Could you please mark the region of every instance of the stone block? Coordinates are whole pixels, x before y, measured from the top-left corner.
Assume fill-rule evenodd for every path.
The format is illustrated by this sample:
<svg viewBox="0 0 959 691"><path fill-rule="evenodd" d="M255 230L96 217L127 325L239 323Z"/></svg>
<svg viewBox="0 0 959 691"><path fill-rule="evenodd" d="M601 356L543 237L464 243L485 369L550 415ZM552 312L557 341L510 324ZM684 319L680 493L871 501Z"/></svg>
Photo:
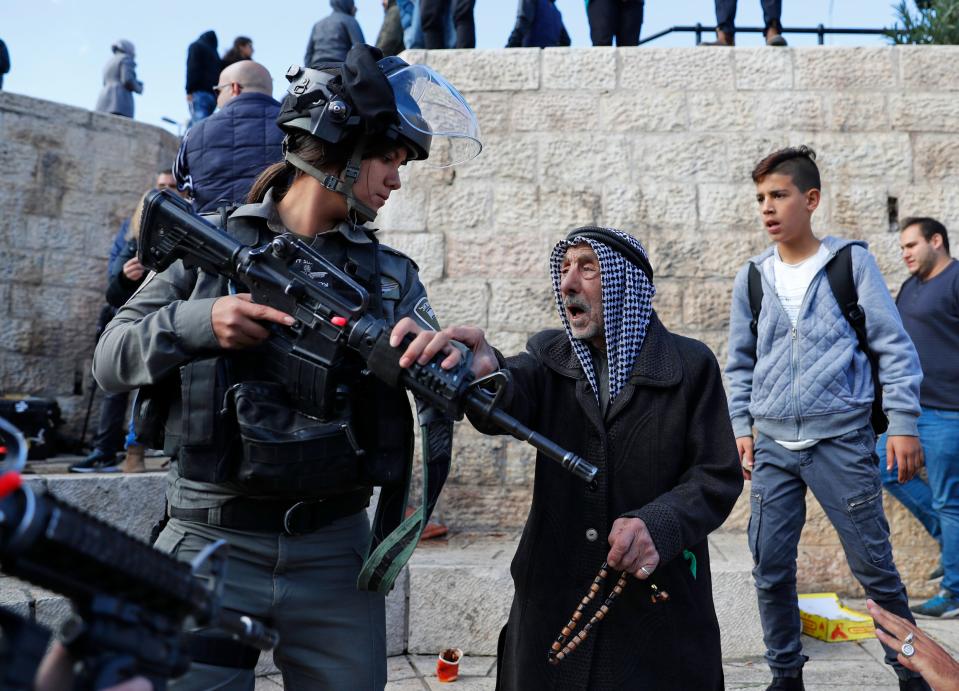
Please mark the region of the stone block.
<svg viewBox="0 0 959 691"><path fill-rule="evenodd" d="M731 280L709 280L688 286L684 289L682 306L683 322L688 326L702 330L725 330L728 326L731 303L732 285Z"/></svg>
<svg viewBox="0 0 959 691"><path fill-rule="evenodd" d="M653 177L642 178L639 183L641 198L637 235L644 243L655 235L657 229L669 226L696 227L698 223L697 207L694 196L695 192L692 185L658 180Z"/></svg>
<svg viewBox="0 0 959 691"><path fill-rule="evenodd" d="M535 48L525 49L474 50L444 50L427 52L426 63L441 74L469 98L469 91L516 91L540 88L540 72L541 50Z"/></svg>
<svg viewBox="0 0 959 691"><path fill-rule="evenodd" d="M557 328L561 325L556 311L555 300L549 282L539 279L502 279L494 278L489 281L491 288L489 312L489 328L500 330L508 330Z"/></svg>
<svg viewBox="0 0 959 691"><path fill-rule="evenodd" d="M767 244L765 233L759 231L734 233L709 231L698 232L674 228L665 228L651 235L648 244L651 261L659 278L724 278L731 279L750 257L761 251Z"/></svg>
<svg viewBox="0 0 959 691"><path fill-rule="evenodd" d="M817 130L823 128L824 112L821 95L816 93L788 91L744 91L727 94L714 92L690 93L688 97L690 113L690 129L703 132L730 131L744 132L756 130L768 130L776 132L784 130Z"/></svg>
<svg viewBox="0 0 959 691"><path fill-rule="evenodd" d="M641 92L619 91L603 96L600 101L600 129L621 132L665 132L689 130L689 119L687 115L687 95L682 91L646 90ZM595 112L591 112L590 117L595 124ZM581 102L578 107L584 110Z"/></svg>
<svg viewBox="0 0 959 691"><path fill-rule="evenodd" d="M735 232L751 230L759 231L762 227L759 210L756 200L756 189L753 183L743 184L698 184L698 202L699 218L702 226L719 227Z"/></svg>
<svg viewBox="0 0 959 691"><path fill-rule="evenodd" d="M632 185L624 185L614 181L604 186L602 197L602 209L601 224L607 226L618 228L633 233L641 232L643 204L644 199L639 187Z"/></svg>
<svg viewBox="0 0 959 691"><path fill-rule="evenodd" d="M391 196L378 215L378 221L382 227L391 231L422 231L426 229L427 225L428 200L430 187L424 184L420 185L418 178L415 183L411 183L408 188L404 185L401 191Z"/></svg>
<svg viewBox="0 0 959 691"><path fill-rule="evenodd" d="M713 600L720 629L721 648L724 659L762 655L765 651L756 595L751 574L752 560L747 547L745 535L721 532L709 535L710 568L712 579Z"/></svg>
<svg viewBox="0 0 959 691"><path fill-rule="evenodd" d="M887 94L880 92L839 92L824 95L826 106L825 126L827 130L844 132L849 131L888 131L890 127L890 120L887 108Z"/></svg>
<svg viewBox="0 0 959 691"><path fill-rule="evenodd" d="M595 135L589 138L580 136L572 137L567 135L552 137L542 142L540 161L541 180L548 186L568 185L572 184L588 188L599 188L605 180L619 180L624 181L629 179L630 166L626 154L626 137L619 135Z"/></svg>
<svg viewBox="0 0 959 691"><path fill-rule="evenodd" d="M453 461L448 483L480 487L496 486L502 482L506 439L500 436L487 436L475 430L471 425L457 425L454 436Z"/></svg>
<svg viewBox="0 0 959 691"><path fill-rule="evenodd" d="M575 92L554 90L542 91L519 92L512 99L511 123L513 132L578 132L595 129L598 117L595 101L596 97L592 97L587 101Z"/></svg>
<svg viewBox="0 0 959 691"><path fill-rule="evenodd" d="M20 284L27 284L34 285L38 284L43 280L44 270L44 257L40 252L20 251L13 249L1 248L0 253L0 266L4 267L4 280L14 281Z"/></svg>
<svg viewBox="0 0 959 691"><path fill-rule="evenodd" d="M832 207L832 222L836 229L837 234L842 235L850 231L858 231L889 232L888 196L885 190L877 186L849 186L834 186L831 191Z"/></svg>
<svg viewBox="0 0 959 691"><path fill-rule="evenodd" d="M536 449L529 445L514 439L509 439L507 444L506 459L504 470L505 483L510 486L516 485L531 491L536 467Z"/></svg>
<svg viewBox="0 0 959 691"><path fill-rule="evenodd" d="M491 223L491 210L492 192L490 188L481 184L461 184L454 187L433 187L430 192L428 218L428 230L433 231L458 230L489 227Z"/></svg>
<svg viewBox="0 0 959 691"><path fill-rule="evenodd" d="M444 276L445 245L443 233L402 233L386 232L380 238L383 243L405 254L414 260L418 266L420 279L426 283L440 279Z"/></svg>
<svg viewBox="0 0 959 691"><path fill-rule="evenodd" d="M752 90L789 89L793 87L793 50L788 50L772 53L764 47L751 47L747 48L737 47L733 52L733 56L735 68L735 87L740 90Z"/></svg>
<svg viewBox="0 0 959 691"><path fill-rule="evenodd" d="M910 216L931 216L941 221L949 228L959 223L959 190L950 185L939 185L933 179L910 185L904 185L899 187L897 195L900 219Z"/></svg>
<svg viewBox="0 0 959 691"><path fill-rule="evenodd" d="M559 189L544 184L539 191L539 207L538 211L539 225L555 242L563 238L568 231L579 226L597 223L601 212L601 198L598 191L587 190L565 186Z"/></svg>
<svg viewBox="0 0 959 691"><path fill-rule="evenodd" d="M474 543L463 548L430 549L420 548L414 555L409 566L410 578L409 652L416 654L433 654L452 645L461 648L466 655L495 655L498 634L507 617L511 602L512 582L509 572L509 563L515 548L514 544L491 540L491 544Z"/></svg>
<svg viewBox="0 0 959 691"><path fill-rule="evenodd" d="M0 330L0 349L13 351L23 353L28 353L37 347L33 328L31 320L21 319L4 319L4 328Z"/></svg>
<svg viewBox="0 0 959 691"><path fill-rule="evenodd" d="M51 250L45 253L43 264L42 282L47 286L70 286L92 288L91 283L95 285L101 285L105 282L106 270L106 262L99 258L93 258L67 252Z"/></svg>
<svg viewBox="0 0 959 691"><path fill-rule="evenodd" d="M393 590L387 595L385 603L386 611L386 647L388 656L403 654L407 650L408 632L409 582L409 569L404 569L396 579Z"/></svg>
<svg viewBox="0 0 959 691"><path fill-rule="evenodd" d="M430 301L441 324L469 324L486 328L489 299L489 287L484 279L448 279L430 284Z"/></svg>
<svg viewBox="0 0 959 691"><path fill-rule="evenodd" d="M496 185L493 191L493 209L495 229L499 232L537 232L541 230L539 215L540 201L540 188L536 184L518 184Z"/></svg>
<svg viewBox="0 0 959 691"><path fill-rule="evenodd" d="M447 276L452 278L469 277L529 277L541 275L544 281L548 281L547 259L553 243L544 233L512 232L504 231L474 233L469 231L447 233Z"/></svg>
<svg viewBox="0 0 959 691"><path fill-rule="evenodd" d="M733 51L709 51L685 48L656 48L645 47L620 49L620 89L627 91L644 91L649 89L700 90L732 91L735 87L735 71L733 61Z"/></svg>
<svg viewBox="0 0 959 691"><path fill-rule="evenodd" d="M489 134L505 134L510 130L512 99L510 94L498 92L470 92L468 102L477 117L482 138Z"/></svg>
<svg viewBox="0 0 959 691"><path fill-rule="evenodd" d="M659 267L653 266L656 277L655 287L656 291L653 301L653 306L659 318L667 328L681 333L683 322L683 301L684 287L681 281L670 279L658 279Z"/></svg>
<svg viewBox="0 0 959 691"><path fill-rule="evenodd" d="M617 49L610 47L591 47L587 48L547 48L543 51L541 88L546 89L574 90L579 93L594 90L612 90L616 87Z"/></svg>
<svg viewBox="0 0 959 691"><path fill-rule="evenodd" d="M451 485L444 489L444 520L457 530L482 532L487 531L501 532L521 530L526 521L531 503L531 486L513 484L488 487L481 487L465 485Z"/></svg>
<svg viewBox="0 0 959 691"><path fill-rule="evenodd" d="M953 177L959 174L959 141L955 136L938 134L923 134L915 136L913 146L914 165L917 181L927 180L934 181L940 180L945 177Z"/></svg>
<svg viewBox="0 0 959 691"><path fill-rule="evenodd" d="M793 49L795 87L801 89L828 90L832 91L845 89L854 90L875 89L879 90L893 88L898 85L898 75L893 51L883 47L842 47L821 46L815 47Z"/></svg>
<svg viewBox="0 0 959 691"><path fill-rule="evenodd" d="M948 91L959 90L959 46L923 46L898 46L893 49L899 60L902 87L906 90L935 91Z"/></svg>
<svg viewBox="0 0 959 691"><path fill-rule="evenodd" d="M745 184L751 182L751 172L759 161L770 153L786 146L796 146L805 143L805 136L789 133L768 133L733 135L728 137L725 148L726 158L725 175L717 175L710 179L705 175L705 182L730 182L740 184Z"/></svg>
<svg viewBox="0 0 959 691"><path fill-rule="evenodd" d="M34 147L27 143L10 139L4 137L0 142L0 178L6 184L22 185L26 182L32 180L36 170L39 153Z"/></svg>
<svg viewBox="0 0 959 691"><path fill-rule="evenodd" d="M538 171L538 142L535 136L512 134L510 135L492 135L484 138L484 149L480 156L460 168L457 176L466 179L476 178L484 180L498 179L531 182L536 180Z"/></svg>
<svg viewBox="0 0 959 691"><path fill-rule="evenodd" d="M692 133L688 134L641 134L631 140L631 167L635 177L653 176L658 180L677 180L688 184L691 178L695 180L724 181L729 173L729 163L726 151L726 139L720 135Z"/></svg>
<svg viewBox="0 0 959 691"><path fill-rule="evenodd" d="M149 536L153 526L163 515L165 508L165 473L145 473L137 475L96 475L91 477L71 475L51 475L26 478L31 485L44 486L49 493L74 506L79 507L131 535L145 541Z"/></svg>
<svg viewBox="0 0 959 691"><path fill-rule="evenodd" d="M526 351L526 343L533 332L525 331L504 331L498 330L487 333L487 339L490 344L502 353L506 358Z"/></svg>
<svg viewBox="0 0 959 691"><path fill-rule="evenodd" d="M955 94L946 93L910 93L889 95L889 110L892 127L897 130L926 133L932 132L959 133L959 106L956 102Z"/></svg>
<svg viewBox="0 0 959 691"><path fill-rule="evenodd" d="M804 141L817 151L817 163L823 179L832 184L837 184L845 180L854 181L865 179L892 181L910 181L912 174L913 149L910 145L909 135L902 133L849 134L809 134Z"/></svg>

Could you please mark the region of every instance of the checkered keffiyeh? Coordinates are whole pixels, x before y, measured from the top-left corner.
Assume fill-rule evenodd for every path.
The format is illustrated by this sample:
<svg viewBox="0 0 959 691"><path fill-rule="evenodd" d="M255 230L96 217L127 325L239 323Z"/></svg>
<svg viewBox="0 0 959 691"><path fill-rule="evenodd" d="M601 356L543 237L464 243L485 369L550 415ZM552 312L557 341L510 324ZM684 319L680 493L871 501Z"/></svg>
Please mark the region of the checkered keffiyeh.
<svg viewBox="0 0 959 691"><path fill-rule="evenodd" d="M573 338L560 290L560 271L566 251L571 246L588 243L599 258L602 287L602 302L609 373L609 402L613 401L629 379L637 356L643 343L652 312L652 300L655 294L655 288L643 271L627 260L618 252L599 241L574 235L573 239L560 241L554 248L550 257L550 268L553 288L559 314L571 343L599 402L599 388L590 352L586 343ZM605 229L615 233L641 252L643 256L648 256L642 244L630 235L616 229Z"/></svg>

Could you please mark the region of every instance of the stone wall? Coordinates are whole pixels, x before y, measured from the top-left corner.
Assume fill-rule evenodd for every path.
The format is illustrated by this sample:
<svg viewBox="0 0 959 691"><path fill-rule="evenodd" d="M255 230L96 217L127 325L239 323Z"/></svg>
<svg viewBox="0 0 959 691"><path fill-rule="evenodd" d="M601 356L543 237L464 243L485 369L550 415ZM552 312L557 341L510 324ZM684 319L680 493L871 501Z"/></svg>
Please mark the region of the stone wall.
<svg viewBox="0 0 959 691"><path fill-rule="evenodd" d="M816 231L868 240L892 289L906 277L897 251L896 219L919 213L938 216L950 227L959 222L959 47L823 48L802 49L609 48L407 53L408 59L428 63L459 87L478 113L486 149L474 163L453 169L432 170L413 164L382 217L385 240L418 260L439 318L446 324L465 322L481 325L504 352L518 352L531 332L560 325L553 307L546 264L547 251L568 229L588 222L616 226L637 234L648 246L657 277L656 308L668 328L704 340L724 363L731 284L738 267L767 244L755 206L750 170L763 155L780 146L807 143L817 150L824 181L823 204L814 216ZM445 496L445 518L455 529L515 529L523 524L529 504L532 465L529 448L502 439L481 437L464 424L457 431L457 453ZM805 590L857 591L842 557L836 534L810 497L809 518L800 551L800 576ZM921 577L933 568L938 553L934 544L896 502L887 500L897 559L913 593L931 590ZM749 506L741 503L726 528L744 531Z"/></svg>
<svg viewBox="0 0 959 691"><path fill-rule="evenodd" d="M77 433L83 417L97 320L105 296L107 256L121 221L130 215L140 194L151 186L159 169L172 166L178 140L164 130L134 121L0 91L0 323L0 394L27 394L57 397L72 432ZM95 428L96 410L90 424Z"/></svg>

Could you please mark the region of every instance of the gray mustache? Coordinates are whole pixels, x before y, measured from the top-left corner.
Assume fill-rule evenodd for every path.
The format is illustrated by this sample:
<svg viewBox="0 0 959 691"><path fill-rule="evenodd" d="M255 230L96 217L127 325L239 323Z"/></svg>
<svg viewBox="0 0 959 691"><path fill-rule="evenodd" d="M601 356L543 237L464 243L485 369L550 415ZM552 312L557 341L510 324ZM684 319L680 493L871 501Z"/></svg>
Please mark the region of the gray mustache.
<svg viewBox="0 0 959 691"><path fill-rule="evenodd" d="M591 307L588 301L584 297L577 295L571 295L564 298L563 303L566 308L574 307L579 309L586 313L591 312Z"/></svg>

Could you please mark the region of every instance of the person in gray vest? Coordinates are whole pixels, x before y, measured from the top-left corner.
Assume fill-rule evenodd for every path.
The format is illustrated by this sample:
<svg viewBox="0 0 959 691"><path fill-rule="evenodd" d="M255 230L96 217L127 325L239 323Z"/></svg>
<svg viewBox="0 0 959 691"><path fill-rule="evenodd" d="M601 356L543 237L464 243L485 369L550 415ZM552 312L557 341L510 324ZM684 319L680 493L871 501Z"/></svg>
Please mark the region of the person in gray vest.
<svg viewBox="0 0 959 691"><path fill-rule="evenodd" d="M174 166L174 173L179 189L188 193L193 199L194 208L201 213L215 210L219 206L243 203L256 177L272 163L280 159L283 132L275 123L281 105L272 97L273 83L270 73L262 65L251 60L241 60L223 69L214 90L217 94L217 112L190 128L182 141Z"/></svg>
<svg viewBox="0 0 959 691"><path fill-rule="evenodd" d="M357 9L354 0L329 0L332 10L331 14L314 24L304 57L304 67L312 67L326 63L343 61L352 45L365 43L363 31L355 17Z"/></svg>
<svg viewBox="0 0 959 691"><path fill-rule="evenodd" d="M384 595L393 579L381 588L364 579L369 563L402 567L430 515L429 499L412 522L403 520L413 441L412 417L406 392L364 375L365 362L338 345L325 366L309 365L309 388L290 387L291 360L274 348L292 335L293 316L254 301L225 278L177 262L159 274L152 274L107 327L94 356L94 375L103 388L115 391L142 387L141 421L148 410L161 411L164 447L172 457L167 493L169 519L156 541L157 548L187 562L217 539L231 544L223 605L263 620L280 633L273 657L290 689L382 689L386 682ZM399 168L408 161L427 159L433 139L451 137L449 152L466 161L481 149L475 116L458 92L427 66L408 64L365 45L353 48L342 65L318 70L293 66L286 74L291 84L276 121L286 134L282 160L263 171L251 189L248 203L217 223L243 244L261 246L280 233L294 233L367 288L371 312L392 324L405 316L432 330L437 324L414 260L379 243L368 224L400 185ZM257 651L240 647L215 630L194 633L191 670L171 689L253 689ZM440 472L440 487L450 462L451 422L425 405L419 407L424 433L424 467ZM372 534L366 511L374 484L382 487ZM451 112L462 126L453 131L441 127ZM417 100L424 84L433 85L429 102ZM402 556L393 560L392 545L400 545ZM406 545L391 538L401 532Z"/></svg>
<svg viewBox="0 0 959 691"><path fill-rule="evenodd" d="M103 77L103 86L98 98L95 111L133 118L134 114L134 106L133 93L141 94L143 90L143 83L136 78L135 47L129 40L119 40L112 45L113 55L104 68Z"/></svg>

